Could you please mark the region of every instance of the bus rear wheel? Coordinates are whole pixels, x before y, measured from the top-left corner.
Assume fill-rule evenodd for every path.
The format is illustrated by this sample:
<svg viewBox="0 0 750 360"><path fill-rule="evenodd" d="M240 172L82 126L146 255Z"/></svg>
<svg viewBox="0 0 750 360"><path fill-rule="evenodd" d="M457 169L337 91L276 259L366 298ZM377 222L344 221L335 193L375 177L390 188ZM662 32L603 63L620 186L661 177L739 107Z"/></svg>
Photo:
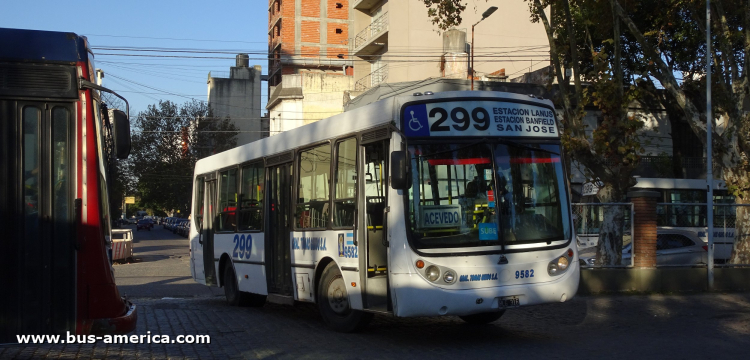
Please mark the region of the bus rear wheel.
<svg viewBox="0 0 750 360"><path fill-rule="evenodd" d="M235 272L231 263L227 261L224 271L224 285L225 295L227 302L230 306L242 306L259 307L264 305L266 300L266 296L239 291L239 289Z"/></svg>
<svg viewBox="0 0 750 360"><path fill-rule="evenodd" d="M348 333L362 330L372 319L373 314L351 309L345 283L341 274L334 262L327 265L322 274L317 293L317 300L320 313L327 325L335 331Z"/></svg>
<svg viewBox="0 0 750 360"><path fill-rule="evenodd" d="M498 320L504 314L505 310L502 310L498 312L493 312L481 313L463 316L459 316L462 320L470 324L480 325L487 324L491 323Z"/></svg>

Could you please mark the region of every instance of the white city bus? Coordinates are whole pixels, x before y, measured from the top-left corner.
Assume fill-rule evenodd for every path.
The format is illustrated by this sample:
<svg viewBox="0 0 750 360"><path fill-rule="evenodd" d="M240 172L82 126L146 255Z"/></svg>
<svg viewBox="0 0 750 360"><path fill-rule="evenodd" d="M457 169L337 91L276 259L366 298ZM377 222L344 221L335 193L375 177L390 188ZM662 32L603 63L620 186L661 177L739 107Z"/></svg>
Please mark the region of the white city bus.
<svg viewBox="0 0 750 360"><path fill-rule="evenodd" d="M569 300L576 293L579 279L577 251L571 235L571 212L553 102L512 93L464 91L393 97L199 160L194 171L193 218L190 231L191 271L196 282L212 286L223 286L229 304L259 306L268 301L290 303L296 301L317 303L324 320L336 331L354 331L365 325L375 312L403 317L455 315L472 324L496 321L508 308Z"/></svg>

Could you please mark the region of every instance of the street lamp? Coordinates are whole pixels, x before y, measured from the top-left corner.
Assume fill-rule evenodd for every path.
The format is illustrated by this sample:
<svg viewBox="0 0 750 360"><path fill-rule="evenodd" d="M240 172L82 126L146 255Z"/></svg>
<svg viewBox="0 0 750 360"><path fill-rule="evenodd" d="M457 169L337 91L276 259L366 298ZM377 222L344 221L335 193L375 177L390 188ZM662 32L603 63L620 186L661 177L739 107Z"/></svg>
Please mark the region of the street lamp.
<svg viewBox="0 0 750 360"><path fill-rule="evenodd" d="M482 18L474 24L472 26L471 54L470 64L471 90L474 90L474 65L474 27L492 14L498 9L496 6L492 6L485 11L482 15Z"/></svg>

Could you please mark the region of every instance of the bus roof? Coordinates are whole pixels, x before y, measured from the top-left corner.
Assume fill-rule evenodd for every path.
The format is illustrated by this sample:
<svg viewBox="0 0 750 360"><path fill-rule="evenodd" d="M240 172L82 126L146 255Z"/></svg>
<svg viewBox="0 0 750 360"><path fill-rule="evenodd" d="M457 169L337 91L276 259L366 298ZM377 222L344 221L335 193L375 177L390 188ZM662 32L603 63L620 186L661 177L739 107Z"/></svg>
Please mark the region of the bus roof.
<svg viewBox="0 0 750 360"><path fill-rule="evenodd" d="M63 32L0 28L0 59L24 61L35 60L70 62L77 62L87 59L87 44L85 38L69 32Z"/></svg>
<svg viewBox="0 0 750 360"><path fill-rule="evenodd" d="M207 157L196 162L194 176L232 165L285 152L297 147L320 142L325 140L390 124L400 128L400 110L403 105L411 102L461 98L503 98L509 101L521 101L534 103L554 109L553 103L549 100L536 98L525 95L512 93L488 91L448 91L425 95L402 95L386 98L370 104L306 125L265 138Z"/></svg>

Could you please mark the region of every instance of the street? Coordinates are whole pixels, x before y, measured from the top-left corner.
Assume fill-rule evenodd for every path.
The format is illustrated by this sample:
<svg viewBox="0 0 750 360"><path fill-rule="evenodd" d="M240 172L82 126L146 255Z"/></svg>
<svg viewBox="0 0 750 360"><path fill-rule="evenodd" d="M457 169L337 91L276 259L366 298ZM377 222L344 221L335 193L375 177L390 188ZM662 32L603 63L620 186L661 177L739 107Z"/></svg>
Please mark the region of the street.
<svg viewBox="0 0 750 360"><path fill-rule="evenodd" d="M72 345L15 346L0 348L0 358L98 359L103 358L141 359L184 358L196 359L261 358L500 358L510 357L555 358L736 358L745 357L750 346L750 294L636 295L577 297L570 302L510 310L497 322L484 326L471 326L454 317L402 319L378 315L361 334L336 334L325 327L314 304L290 306L267 304L261 308L240 308L227 306L221 289L204 287L193 282L190 276L187 239L174 235L158 225L151 231L135 232L135 263L115 265L117 281L122 294L127 294L138 307L137 335L168 335L173 339L179 335L209 334L211 344L143 344L109 345L99 341L94 344Z"/></svg>
<svg viewBox="0 0 750 360"><path fill-rule="evenodd" d="M116 279L120 294L132 298L192 297L219 295L223 295L222 289L203 286L192 280L190 269L188 240L165 229L160 225L155 225L151 231L141 230L137 232L134 225L127 226L134 232L134 252L135 264L114 264Z"/></svg>

